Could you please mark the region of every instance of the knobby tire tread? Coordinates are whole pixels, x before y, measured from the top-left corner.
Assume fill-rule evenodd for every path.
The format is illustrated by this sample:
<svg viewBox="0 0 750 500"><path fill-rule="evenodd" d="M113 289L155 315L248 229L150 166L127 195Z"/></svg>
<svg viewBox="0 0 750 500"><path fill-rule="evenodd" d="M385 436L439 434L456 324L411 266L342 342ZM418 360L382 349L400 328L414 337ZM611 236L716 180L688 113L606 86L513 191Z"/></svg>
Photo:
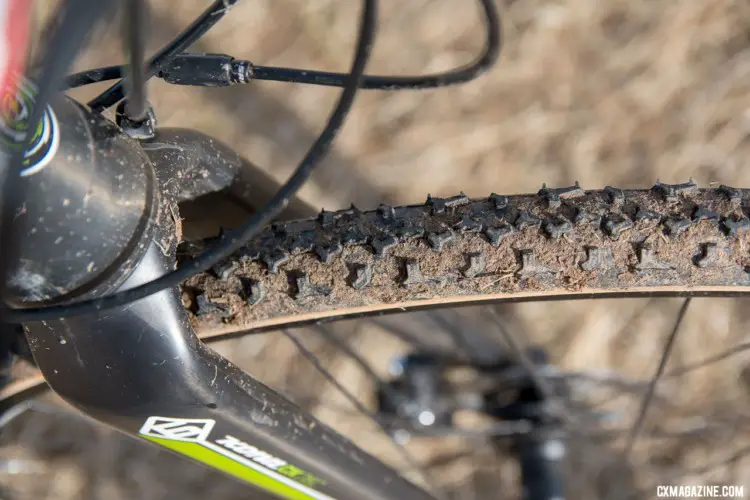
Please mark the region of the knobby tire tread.
<svg viewBox="0 0 750 500"><path fill-rule="evenodd" d="M224 263L183 283L182 300L198 332L214 329L248 329L271 322L362 308L373 310L450 298L453 303L485 296L508 297L521 294L596 293L641 289L750 286L750 219L750 190L721 186L701 190L692 182L672 185L659 183L646 190L624 190L610 187L586 192L577 185L560 189L541 189L537 194L505 196L496 194L475 200L462 194L448 198L428 197L426 204L396 207L382 205L375 210L363 212L354 207L334 212L322 211L316 218L274 223Z"/></svg>

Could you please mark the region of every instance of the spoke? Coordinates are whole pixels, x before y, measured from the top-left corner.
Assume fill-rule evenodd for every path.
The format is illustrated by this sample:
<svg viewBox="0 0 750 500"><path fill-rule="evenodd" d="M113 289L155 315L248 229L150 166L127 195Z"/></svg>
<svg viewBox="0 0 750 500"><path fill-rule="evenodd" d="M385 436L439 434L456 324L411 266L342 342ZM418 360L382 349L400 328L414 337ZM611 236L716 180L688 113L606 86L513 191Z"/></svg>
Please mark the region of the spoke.
<svg viewBox="0 0 750 500"><path fill-rule="evenodd" d="M739 416L732 420L718 420L713 422L701 416L695 417L683 417L686 422L674 423L670 423L667 430L657 429L640 438L641 439L659 440L705 436L715 436L722 433L726 433L730 428L734 431L745 430L750 422L750 418L743 416ZM611 436L612 440L620 436L633 427L614 429L607 434L603 434L603 436Z"/></svg>
<svg viewBox="0 0 750 500"><path fill-rule="evenodd" d="M681 470L671 474L667 474L663 477L659 479L658 485L669 484L673 484L677 480L688 475L693 476L704 476L714 471L719 468L731 463L736 462L747 456L750 456L750 446L744 446L721 458L712 462L708 462L696 467ZM625 500L629 500L637 498L643 498L644 494L652 496L655 491L658 484L653 484L649 490L641 490L630 495Z"/></svg>
<svg viewBox="0 0 750 500"><path fill-rule="evenodd" d="M612 388L621 391L625 391L638 393L644 391L648 386L648 381L630 379L616 372L600 371L585 371L583 372L567 372L553 373L547 376L551 378L558 378L564 380L570 384L581 383L593 383L598 385Z"/></svg>
<svg viewBox="0 0 750 500"><path fill-rule="evenodd" d="M381 385L385 383L372 368L369 363L346 342L340 338L330 329L326 326L316 325L312 329L327 342L334 346L355 362L373 381L377 385ZM361 331L361 327L358 321L353 328L356 336Z"/></svg>
<svg viewBox="0 0 750 500"><path fill-rule="evenodd" d="M310 374L309 365L301 363L294 363L290 370L286 370L283 379L284 388L293 392L303 391L317 396L320 403L320 390L325 383L325 379L317 376L318 370ZM301 331L306 339L310 338L306 345L307 351L317 359L322 366L330 366L340 354L338 349L323 340L309 337L309 330L305 329ZM298 356L289 359L297 360ZM295 352L299 353L298 348ZM314 341L314 345L310 343Z"/></svg>
<svg viewBox="0 0 750 500"><path fill-rule="evenodd" d="M73 418L94 424L98 422L92 417L85 413L74 410L69 407L44 402L36 400L27 400L16 405L4 411L0 417L0 430L6 427L23 415L30 412L48 415L55 417Z"/></svg>
<svg viewBox="0 0 750 500"><path fill-rule="evenodd" d="M427 468L433 469L451 465L456 461L462 459L468 459L476 454L476 450L472 447L472 448L449 452L438 455L431 458L423 465Z"/></svg>
<svg viewBox="0 0 750 500"><path fill-rule="evenodd" d="M639 320L649 311L653 308L656 308L660 306L664 299L650 298L630 315L625 323L616 333L613 338L620 338L621 336L634 328Z"/></svg>
<svg viewBox="0 0 750 500"><path fill-rule="evenodd" d="M513 359L525 369L536 389L561 418L563 424L571 433L575 433L577 438L587 437L588 433L585 429L581 429L579 423L567 407L563 397L558 397L557 392L541 372L539 368L529 357L519 341L518 341L502 319L498 310L494 307L486 309L503 337ZM573 482L580 481L580 477L576 477Z"/></svg>
<svg viewBox="0 0 750 500"><path fill-rule="evenodd" d="M750 446L745 446L718 460L704 464L700 466L681 471L671 476L670 479L682 477L686 475L706 475L723 466L729 463L735 462L746 456L750 455Z"/></svg>
<svg viewBox="0 0 750 500"><path fill-rule="evenodd" d="M417 437L429 437L491 438L516 436L529 433L533 430L530 422L524 420L492 423L485 428L468 428L449 426L438 426L416 429L411 427L411 423L400 417L394 415L378 414L377 419L382 423L391 425L402 424L400 427L408 431L410 435ZM298 396L293 393L282 392L298 405L307 408L313 407L320 408L351 417L363 416L360 410L353 408L349 408L339 404L326 402L318 402L316 398L306 395Z"/></svg>
<svg viewBox="0 0 750 500"><path fill-rule="evenodd" d="M369 321L375 324L386 330L388 334L408 344L417 348L423 352L431 352L435 351L434 347L429 345L420 339L411 332L407 331L402 325L394 324L379 318L374 318Z"/></svg>
<svg viewBox="0 0 750 500"><path fill-rule="evenodd" d="M427 315L433 323L449 336L454 346L462 351L464 355L468 356L468 360L474 360L481 357L482 349L474 345L469 339L467 335L451 321L444 317L440 312L432 311L428 311Z"/></svg>
<svg viewBox="0 0 750 500"><path fill-rule="evenodd" d="M493 423L485 428L476 429L456 427L440 427L430 428L420 431L422 436L437 437L444 437L451 436L467 438L483 438L514 437L529 434L533 431L533 424L526 420L513 420L515 421L499 422Z"/></svg>
<svg viewBox="0 0 750 500"><path fill-rule="evenodd" d="M343 415L353 417L361 416L361 412L344 404L327 402L323 401L316 397L308 394L299 394L293 391L289 391L282 387L281 392L296 404L310 411L317 409L321 409L337 413ZM377 415L381 421L390 421L392 417L395 422L397 418L386 415Z"/></svg>
<svg viewBox="0 0 750 500"><path fill-rule="evenodd" d="M320 363L316 356L306 348L296 335L286 328L281 331L295 346L303 356L355 407L359 413L368 418L380 428L380 429L389 439L408 466L416 469L421 477L432 493L442 498L435 486L436 484L430 473L422 467L414 457L401 445L396 442L391 436L383 422L379 420L378 416L374 414L369 410L327 370Z"/></svg>
<svg viewBox="0 0 750 500"><path fill-rule="evenodd" d="M674 378L682 376L688 373L705 367L711 364L722 361L742 352L746 350L750 349L750 342L746 342L737 345L723 352L692 364L686 366L672 372L665 374L663 378Z"/></svg>
<svg viewBox="0 0 750 500"><path fill-rule="evenodd" d="M325 326L318 326L313 327L314 331L321 336L324 340L340 350L343 354L351 359L372 381L376 388L382 389L389 401L394 402L398 401L398 398L392 387L376 373L368 362L346 342L339 338L335 333ZM355 335L360 332L361 323L357 322L354 328Z"/></svg>
<svg viewBox="0 0 750 500"><path fill-rule="evenodd" d="M663 373L674 345L675 340L680 330L691 299L687 298L683 302L676 319L675 323L666 343L656 372L650 382L645 395L642 401L640 412L636 420L630 430L623 455L627 459L632 452L638 433L643 425L648 408L654 395L656 386Z"/></svg>
<svg viewBox="0 0 750 500"><path fill-rule="evenodd" d="M489 308L488 312L495 320L496 325L500 331L504 338L513 358L521 364L528 374L536 388L549 403L554 405L569 428L574 429L578 427L575 418L568 410L554 388L544 376L540 373L540 369L529 357L526 353L521 344L499 318L497 311Z"/></svg>

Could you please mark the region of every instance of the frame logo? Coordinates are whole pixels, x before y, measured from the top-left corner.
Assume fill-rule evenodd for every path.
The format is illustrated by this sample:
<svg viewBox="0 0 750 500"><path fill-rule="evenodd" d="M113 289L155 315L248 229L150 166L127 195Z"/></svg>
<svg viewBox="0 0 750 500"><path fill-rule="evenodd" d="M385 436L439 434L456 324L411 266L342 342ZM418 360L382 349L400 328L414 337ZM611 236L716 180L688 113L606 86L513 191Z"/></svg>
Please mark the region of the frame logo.
<svg viewBox="0 0 750 500"><path fill-rule="evenodd" d="M148 418L138 433L142 435L153 437L190 442L205 442L209 435L215 424L215 420L209 419L187 419L153 416Z"/></svg>

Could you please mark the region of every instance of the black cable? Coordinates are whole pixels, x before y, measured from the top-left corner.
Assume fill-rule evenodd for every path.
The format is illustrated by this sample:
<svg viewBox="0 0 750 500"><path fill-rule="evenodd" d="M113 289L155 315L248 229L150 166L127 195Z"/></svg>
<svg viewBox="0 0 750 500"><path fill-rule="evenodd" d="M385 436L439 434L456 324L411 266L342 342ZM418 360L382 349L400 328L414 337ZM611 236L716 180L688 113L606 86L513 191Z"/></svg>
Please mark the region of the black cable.
<svg viewBox="0 0 750 500"><path fill-rule="evenodd" d="M87 70L70 75L65 78L65 82L63 88L65 90L116 79L122 78L123 66L108 66L99 68Z"/></svg>
<svg viewBox="0 0 750 500"><path fill-rule="evenodd" d="M483 51L473 62L463 67L436 74L416 76L396 76L364 75L360 88L375 90L412 90L434 88L468 82L478 77L496 63L501 51L501 25L497 9L492 0L479 0L486 26L486 35ZM249 79L340 87L344 86L347 74L343 73L269 66L251 65ZM72 75L68 79L69 88L121 77L122 73L121 68L111 66L90 70Z"/></svg>
<svg viewBox="0 0 750 500"><path fill-rule="evenodd" d="M375 34L377 4L376 0L364 0L356 52L348 81L324 129L309 150L295 171L262 211L256 213L246 222L214 247L178 269L152 281L131 289L100 298L66 305L11 310L7 311L9 321L20 323L53 319L93 313L106 309L118 307L143 298L170 287L179 285L184 280L197 273L208 269L237 250L257 233L285 208L291 198L307 180L316 166L329 149L331 143L337 134L354 102L370 53Z"/></svg>
<svg viewBox="0 0 750 500"><path fill-rule="evenodd" d="M141 122L147 115L146 91L145 84L146 84L145 51L147 16L145 0L127 0L124 19L125 28L126 50L130 58L130 63L128 67L129 78L125 80L128 92L125 113L129 119L135 122Z"/></svg>
<svg viewBox="0 0 750 500"><path fill-rule="evenodd" d="M479 0L486 25L486 37L483 51L476 60L465 66L445 72L428 75L412 76L389 76L367 75L363 78L361 89L393 90L408 89L415 90L442 87L467 82L476 78L493 66L496 62L499 56L501 48L501 25L498 12L494 0ZM257 80L265 80L341 87L347 74L341 73L268 66L261 66L253 65L251 78Z"/></svg>
<svg viewBox="0 0 750 500"><path fill-rule="evenodd" d="M36 84L35 100L27 122L27 130L36 130L38 123L42 120L48 104L58 91L60 84L78 52L83 45L89 33L97 21L108 13L114 4L114 0L101 0L92 4L89 0L67 0L60 8L61 18L56 21L50 36L50 42L41 57L38 71L33 79ZM23 167L24 154L33 138L33 134L27 134L23 145L12 153L8 167L3 169L0 178L2 186L2 219L0 223L0 283L5 286L7 273L14 260L18 243L11 233L15 211L24 203L26 191L25 185L21 180L20 173ZM11 311L3 309L3 317Z"/></svg>
<svg viewBox="0 0 750 500"><path fill-rule="evenodd" d="M160 67L172 57L182 52L200 38L225 16L230 8L234 6L239 0L215 0L193 23L168 44L158 51L149 62L145 76L146 80L154 76ZM112 106L124 98L123 79L113 85L88 103L89 107L98 112Z"/></svg>

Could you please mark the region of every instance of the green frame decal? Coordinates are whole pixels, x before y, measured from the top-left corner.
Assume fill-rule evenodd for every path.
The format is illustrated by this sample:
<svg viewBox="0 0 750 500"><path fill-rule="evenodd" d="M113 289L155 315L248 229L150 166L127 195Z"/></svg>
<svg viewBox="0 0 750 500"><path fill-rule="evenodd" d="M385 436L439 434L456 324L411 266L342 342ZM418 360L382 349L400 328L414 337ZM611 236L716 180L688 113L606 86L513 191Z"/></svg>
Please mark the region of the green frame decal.
<svg viewBox="0 0 750 500"><path fill-rule="evenodd" d="M151 442L250 484L284 499L293 500L333 500L331 497L310 487L326 483L323 480L231 436L225 436L221 439L211 439L210 435L216 422L211 419L190 419L153 416L148 418L139 431L139 436ZM233 446L227 447L227 442Z"/></svg>
<svg viewBox="0 0 750 500"><path fill-rule="evenodd" d="M42 170L51 162L58 150L60 142L60 133L58 120L52 107L48 105L30 140L26 142L27 129L37 90L36 86L30 81L22 77L18 83L18 90L14 98L0 104L0 147L0 151L5 155L26 145L27 149L24 154L23 169L19 172L22 177L31 175Z"/></svg>

